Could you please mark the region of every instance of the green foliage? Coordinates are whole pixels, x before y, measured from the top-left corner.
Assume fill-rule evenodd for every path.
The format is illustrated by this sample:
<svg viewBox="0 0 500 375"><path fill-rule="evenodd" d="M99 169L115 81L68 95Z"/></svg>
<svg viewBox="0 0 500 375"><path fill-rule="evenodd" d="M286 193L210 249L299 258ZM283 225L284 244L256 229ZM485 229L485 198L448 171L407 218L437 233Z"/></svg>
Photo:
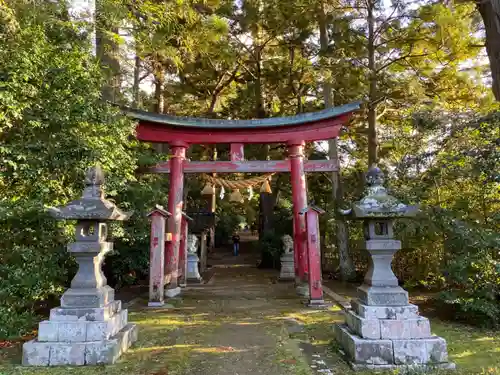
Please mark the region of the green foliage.
<svg viewBox="0 0 500 375"><path fill-rule="evenodd" d="M280 268L280 257L283 252L283 248L282 237L286 234L291 235L293 234L292 223L292 213L289 205L287 201L283 200L280 204L274 208L273 229L270 231L265 231L256 244L260 249L261 253L261 262L260 267L269 268Z"/></svg>
<svg viewBox="0 0 500 375"><path fill-rule="evenodd" d="M116 197L119 191L126 189L128 181L134 179L135 159L134 142L130 141L133 131L133 124L118 114L116 110L100 101L101 80L99 66L89 53L88 45L76 25L66 21L64 8L42 2L16 2L10 10L19 29L14 33L7 27L0 36L0 132L2 139L0 150L0 246L3 250L0 256L0 276L2 280L0 287L0 338L21 333L37 308L37 304L54 294L59 294L74 270L73 264L64 249L72 230L70 223L57 223L45 214L46 207L66 203L82 194L84 171L98 161L108 173L107 188L109 196Z"/></svg>
<svg viewBox="0 0 500 375"><path fill-rule="evenodd" d="M367 8L363 2L346 0L336 4L316 0L228 1L131 2L100 0L99 17L110 30L98 30L121 47L107 52L119 65L114 73L122 80L118 100L134 105L180 115L238 118L242 119L291 115L324 107L323 86L330 84L335 106L367 96L376 103L379 164L389 172L392 192L406 202L422 204L422 214L416 221L398 222L397 234L404 244L393 265L398 278L410 285L445 291L441 300L454 305L465 319L495 324L499 321L498 251L499 213L499 114L485 81L485 68L478 57L481 53L476 8L470 1L445 6L439 2L417 1L409 5L402 1L375 2L374 64L370 68ZM111 284L119 287L144 279L148 269L149 225L145 213L155 205L167 203L168 179L162 176L135 175L137 165L150 165L167 157L133 140L134 124L101 100L104 82L101 63L90 54L89 25L70 20L66 2L0 0L0 278L0 337L16 334L28 328L41 302L61 292L74 272L74 264L63 248L72 239L72 223L56 223L45 215L45 207L63 204L80 196L85 168L98 161L107 173L107 194L124 209L135 211L130 221L114 228L115 251L105 261L105 272ZM361 176L366 167L366 114L362 110L338 141L345 202L358 199L362 191ZM262 265L278 266L282 235L292 233L289 177L285 174L273 177L273 193L276 200L272 230L261 237ZM325 254L334 259L337 253L332 222L335 217L330 176L326 174L308 175L308 197L329 212L320 223ZM217 200L217 241L223 245L245 216L250 225L258 217L257 194L243 205ZM247 145L246 159L283 159L285 145ZM357 223L350 223L350 251L361 273L367 260L359 250L363 234ZM186 178L188 210L207 206L206 198L195 194L204 186L197 178ZM215 150L202 145L190 148L191 160L208 160ZM327 48L320 48L319 23L324 11L329 41ZM306 150L308 158L324 158L326 152L310 144ZM219 145L219 159L227 158L227 146ZM147 79L153 83L155 93L143 90ZM115 26L130 37L117 34ZM372 80L377 90L369 91Z"/></svg>

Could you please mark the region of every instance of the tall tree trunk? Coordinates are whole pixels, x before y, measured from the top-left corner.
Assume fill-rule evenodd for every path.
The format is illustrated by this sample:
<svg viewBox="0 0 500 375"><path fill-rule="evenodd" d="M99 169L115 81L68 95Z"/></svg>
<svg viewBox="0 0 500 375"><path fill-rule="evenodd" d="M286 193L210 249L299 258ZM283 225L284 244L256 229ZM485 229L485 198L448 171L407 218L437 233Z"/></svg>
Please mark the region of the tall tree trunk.
<svg viewBox="0 0 500 375"><path fill-rule="evenodd" d="M259 32L257 32L257 44L255 48L256 71L255 88L255 118L265 118L266 116L262 85L262 45L259 44L260 38ZM272 230L273 217L274 201L270 195L266 193L260 193L260 231L259 236L266 232ZM268 160L269 156L269 145L264 145L264 160Z"/></svg>
<svg viewBox="0 0 500 375"><path fill-rule="evenodd" d="M355 274L355 268L349 253L349 235L347 225L345 221L337 218L335 221L335 227L337 247L339 252L339 263L341 278L343 280L348 280L354 278ZM334 202L334 210L336 214L342 205L343 197L340 178L340 166L338 154L338 149L337 138L328 140L329 148L329 154L330 160L336 160L339 166L339 170L332 172L331 176L332 182L332 198ZM322 1L320 5L319 16L320 40L320 46L322 54L327 54L329 44L324 4ZM326 108L333 107L334 103L331 83L326 78L323 84L323 95Z"/></svg>
<svg viewBox="0 0 500 375"><path fill-rule="evenodd" d="M164 113L165 108L164 107L164 87L165 75L163 67L160 63L157 63L156 71L154 75L155 77L155 113Z"/></svg>
<svg viewBox="0 0 500 375"><path fill-rule="evenodd" d="M133 90L133 108L138 108L140 104L139 102L140 82L140 73L141 61L140 57L136 54L135 59L134 69Z"/></svg>
<svg viewBox="0 0 500 375"><path fill-rule="evenodd" d="M378 162L378 144L376 128L377 83L377 74L375 60L375 18L374 14L375 6L375 0L368 0L367 3L368 43L368 58L369 80L369 95L368 114L367 118L368 122L368 166Z"/></svg>
<svg viewBox="0 0 500 375"><path fill-rule="evenodd" d="M492 77L492 90L497 101L500 101L500 0L476 0L476 3L478 10L482 17L485 26L486 38L486 48L489 58Z"/></svg>
<svg viewBox="0 0 500 375"><path fill-rule="evenodd" d="M120 91L120 67L118 55L119 47L116 41L110 35L119 33L117 25L113 25L109 14L106 13L110 10L106 6L106 0L96 0L96 13L95 17L96 23L96 54L101 63L101 69L105 78L105 83L102 88L102 99L108 101L117 102Z"/></svg>

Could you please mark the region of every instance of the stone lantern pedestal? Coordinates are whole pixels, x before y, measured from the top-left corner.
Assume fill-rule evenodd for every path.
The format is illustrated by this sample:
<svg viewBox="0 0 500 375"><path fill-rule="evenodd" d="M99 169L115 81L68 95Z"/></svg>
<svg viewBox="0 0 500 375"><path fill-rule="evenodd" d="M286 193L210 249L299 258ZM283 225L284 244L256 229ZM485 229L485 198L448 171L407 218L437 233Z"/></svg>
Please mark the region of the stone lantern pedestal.
<svg viewBox="0 0 500 375"><path fill-rule="evenodd" d="M69 365L73 366L107 364L114 363L117 359L137 338L137 327L127 322L127 309L122 309L121 302L114 299L114 290L109 286L101 268L105 254L112 250L113 243L107 241L109 220L126 220L130 215L122 212L112 203L104 198L102 187L104 180L101 168L95 167L88 170L85 182L86 186L82 198L72 202L65 207L51 209L51 214L60 219L77 220L76 231L76 241L68 245L68 251L74 255L79 266L78 271L71 283L71 287L62 295L60 307L51 309L50 319L39 323L38 338L23 344L23 365L32 366L46 366Z"/></svg>
<svg viewBox="0 0 500 375"><path fill-rule="evenodd" d="M409 303L407 292L398 285L398 281L391 268L391 263L394 255L401 247L400 241L393 239L393 222L395 218L413 216L417 211L417 207L409 207L400 203L394 198L388 195L383 185L383 173L376 167L371 167L367 175L367 195L349 211L353 218L364 220L365 248L370 256L370 265L363 284L358 288L358 298L351 301L351 308L345 311L345 323L334 327L336 339L344 350L349 361L354 369L388 369L402 367L433 367L454 368L454 364L448 362L446 341L440 337L432 335L429 320L418 314L418 307Z"/></svg>

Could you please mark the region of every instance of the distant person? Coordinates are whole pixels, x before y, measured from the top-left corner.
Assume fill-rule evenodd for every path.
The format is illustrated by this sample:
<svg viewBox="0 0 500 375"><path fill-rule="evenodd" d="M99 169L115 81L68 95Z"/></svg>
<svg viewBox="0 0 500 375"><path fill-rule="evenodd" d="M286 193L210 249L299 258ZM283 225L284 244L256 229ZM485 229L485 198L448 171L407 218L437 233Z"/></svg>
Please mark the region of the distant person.
<svg viewBox="0 0 500 375"><path fill-rule="evenodd" d="M234 256L238 256L239 252L239 248L240 238L238 234L236 233L234 233L232 237L233 245L233 254Z"/></svg>

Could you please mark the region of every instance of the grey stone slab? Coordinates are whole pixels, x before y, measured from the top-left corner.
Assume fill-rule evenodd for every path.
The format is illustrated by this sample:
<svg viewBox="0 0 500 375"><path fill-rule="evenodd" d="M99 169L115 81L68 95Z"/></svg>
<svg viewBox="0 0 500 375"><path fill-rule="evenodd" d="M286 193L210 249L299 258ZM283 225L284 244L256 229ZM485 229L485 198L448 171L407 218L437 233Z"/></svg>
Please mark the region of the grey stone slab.
<svg viewBox="0 0 500 375"><path fill-rule="evenodd" d="M335 335L340 344L344 349L347 355L352 362L357 364L374 365L388 365L393 364L393 357L392 340L383 340L363 339L352 333L346 325L335 325Z"/></svg>
<svg viewBox="0 0 500 375"><path fill-rule="evenodd" d="M377 371L374 373L379 373L379 371L384 371L397 370L399 374L421 374L423 375L428 373L437 369L441 370L455 370L456 368L455 363L444 363L428 365L375 365L357 364L351 363L351 368L355 371L359 371L372 370Z"/></svg>
<svg viewBox="0 0 500 375"><path fill-rule="evenodd" d="M380 325L380 321L377 319L368 319L360 317L351 310L346 310L345 315L347 325L352 332L358 335L363 338L374 339L381 339Z"/></svg>
<svg viewBox="0 0 500 375"><path fill-rule="evenodd" d="M447 345L446 340L438 336L434 336L430 339L426 340L426 349L429 355L429 363L443 363L448 362L448 358Z"/></svg>
<svg viewBox="0 0 500 375"><path fill-rule="evenodd" d="M61 298L61 307L82 308L103 307L114 300L114 290L108 286L104 286L100 288L85 288L79 289L75 288L71 288L66 291Z"/></svg>
<svg viewBox="0 0 500 375"><path fill-rule="evenodd" d="M121 310L121 301L115 300L102 307L88 308L65 308L59 307L51 309L50 314L50 320L53 321L104 321L109 319L112 315Z"/></svg>
<svg viewBox="0 0 500 375"><path fill-rule="evenodd" d="M128 324L128 311L126 308L119 313L120 319L120 330Z"/></svg>
<svg viewBox="0 0 500 375"><path fill-rule="evenodd" d="M109 340L90 342L86 343L85 350L85 364L89 365L108 364L114 363L119 357L119 356L129 348L131 344L137 340L138 334L137 326L133 324L127 324L119 333Z"/></svg>
<svg viewBox="0 0 500 375"><path fill-rule="evenodd" d="M43 342L57 342L58 340L58 324L54 322L48 321L47 320L39 323L38 332L38 341Z"/></svg>
<svg viewBox="0 0 500 375"><path fill-rule="evenodd" d="M106 322L88 322L87 324L86 337L86 341L101 341L109 339L113 334L111 326L111 320Z"/></svg>
<svg viewBox="0 0 500 375"><path fill-rule="evenodd" d="M126 352L131 345L138 339L138 329L136 325L134 324L129 324L123 328L117 335L117 338L121 345L121 353L122 353Z"/></svg>
<svg viewBox="0 0 500 375"><path fill-rule="evenodd" d="M434 336L429 338L423 339L397 340L393 340L395 364L400 365L412 365L423 364L427 365L444 364L448 363L448 357L446 343L444 339L440 337Z"/></svg>
<svg viewBox="0 0 500 375"><path fill-rule="evenodd" d="M364 284L362 286L358 287L357 291L360 300L363 304L371 306L405 306L409 304L408 294L405 290L400 287L383 287L371 286Z"/></svg>
<svg viewBox="0 0 500 375"><path fill-rule="evenodd" d="M86 341L100 341L109 339L113 336L117 334L121 329L127 325L128 319L128 311L125 309L113 315L108 321L102 322L98 321L92 322L86 322L87 327L86 334Z"/></svg>
<svg viewBox="0 0 500 375"><path fill-rule="evenodd" d="M300 281L298 282L300 283L296 283L296 288L295 286L296 292L296 294L304 298L309 298L309 286L308 282Z"/></svg>
<svg viewBox="0 0 500 375"><path fill-rule="evenodd" d="M426 364L428 361L428 354L426 348L426 340L420 340L416 339L414 340L394 340L393 342L394 356L395 364L400 365L407 365Z"/></svg>
<svg viewBox="0 0 500 375"><path fill-rule="evenodd" d="M170 298L176 297L177 296L181 294L181 288L179 287L175 287L177 288L168 289L170 288L165 289L165 297Z"/></svg>
<svg viewBox="0 0 500 375"><path fill-rule="evenodd" d="M59 366L66 365L79 366L84 365L85 361L85 343L52 343L50 351L50 359L49 366Z"/></svg>
<svg viewBox="0 0 500 375"><path fill-rule="evenodd" d="M118 358L120 354L121 350L121 343L119 343L117 339L111 339L109 340L90 342L86 343L85 348L85 364L90 365L107 364L111 364L115 362Z"/></svg>
<svg viewBox="0 0 500 375"><path fill-rule="evenodd" d="M418 307L415 305L409 304L405 306L372 306L364 305L359 299L355 299L351 301L351 305L354 312L361 317L368 319L414 319L419 317L418 311Z"/></svg>
<svg viewBox="0 0 500 375"><path fill-rule="evenodd" d="M75 322L57 322L58 330L58 342L82 342L86 341L86 336L87 322L82 322L79 321Z"/></svg>
<svg viewBox="0 0 500 375"><path fill-rule="evenodd" d="M50 343L43 342L39 342L35 340L31 340L23 344L23 353L22 362L23 366L48 366L50 358L50 350L51 346Z"/></svg>
<svg viewBox="0 0 500 375"><path fill-rule="evenodd" d="M382 339L412 339L427 338L431 337L430 323L428 319L423 317L420 317L416 319L394 320L380 320L380 331Z"/></svg>

